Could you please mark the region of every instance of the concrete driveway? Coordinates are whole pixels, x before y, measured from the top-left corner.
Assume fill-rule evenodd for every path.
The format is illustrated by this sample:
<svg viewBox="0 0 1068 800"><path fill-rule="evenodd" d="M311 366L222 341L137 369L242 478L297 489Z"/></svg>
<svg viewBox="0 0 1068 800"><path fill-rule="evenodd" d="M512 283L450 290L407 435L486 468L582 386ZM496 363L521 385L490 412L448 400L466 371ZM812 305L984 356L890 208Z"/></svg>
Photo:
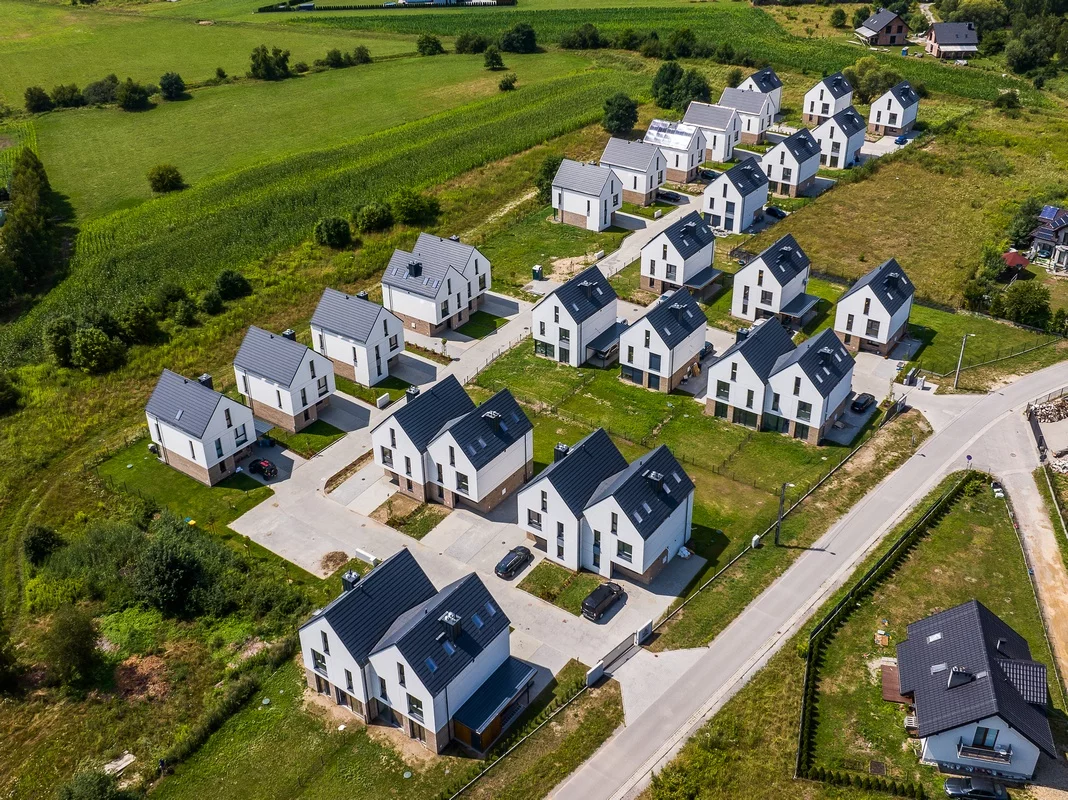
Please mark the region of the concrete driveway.
<svg viewBox="0 0 1068 800"><path fill-rule="evenodd" d="M417 386L423 386L434 383L438 380L441 367L437 364L407 353L401 353L397 365L391 369L391 374L400 379Z"/></svg>
<svg viewBox="0 0 1068 800"><path fill-rule="evenodd" d="M368 427L372 408L356 398L339 391L334 393L328 406L320 412L319 418L347 433Z"/></svg>

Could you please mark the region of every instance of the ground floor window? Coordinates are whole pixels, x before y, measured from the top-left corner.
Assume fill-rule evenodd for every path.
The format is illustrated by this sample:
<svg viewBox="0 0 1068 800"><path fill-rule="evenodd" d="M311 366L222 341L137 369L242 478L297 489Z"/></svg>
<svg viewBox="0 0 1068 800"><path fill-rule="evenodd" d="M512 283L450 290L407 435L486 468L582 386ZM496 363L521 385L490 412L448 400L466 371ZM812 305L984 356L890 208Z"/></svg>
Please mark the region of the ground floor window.
<svg viewBox="0 0 1068 800"><path fill-rule="evenodd" d="M774 432L784 433L789 431L789 421L783 417L774 414L766 413L763 418L763 422L764 430Z"/></svg>
<svg viewBox="0 0 1068 800"><path fill-rule="evenodd" d="M551 358L555 358L555 347L553 344L543 341L535 340L535 354Z"/></svg>
<svg viewBox="0 0 1068 800"><path fill-rule="evenodd" d="M728 418L728 405L723 402L716 402L714 405L714 416L724 419Z"/></svg>
<svg viewBox="0 0 1068 800"><path fill-rule="evenodd" d="M621 377L632 382L640 385L642 382L642 371L627 365L621 365Z"/></svg>
<svg viewBox="0 0 1068 800"><path fill-rule="evenodd" d="M758 419L756 413L739 408L735 408L733 412L733 416L732 420L735 424L739 424L748 427L756 428Z"/></svg>
<svg viewBox="0 0 1068 800"><path fill-rule="evenodd" d="M650 373L648 377L648 388L655 390L660 390L660 376Z"/></svg>
<svg viewBox="0 0 1068 800"><path fill-rule="evenodd" d="M810 432L810 426L800 423L795 425L794 438L804 440L808 439Z"/></svg>

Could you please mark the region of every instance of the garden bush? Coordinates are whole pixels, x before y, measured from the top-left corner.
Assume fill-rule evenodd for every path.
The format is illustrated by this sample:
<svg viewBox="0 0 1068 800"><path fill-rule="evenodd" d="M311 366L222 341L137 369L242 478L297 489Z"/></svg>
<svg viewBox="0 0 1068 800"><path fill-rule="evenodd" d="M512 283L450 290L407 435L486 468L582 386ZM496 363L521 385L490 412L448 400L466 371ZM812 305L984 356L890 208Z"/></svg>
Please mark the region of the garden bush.
<svg viewBox="0 0 1068 800"><path fill-rule="evenodd" d="M351 241L351 231L347 221L339 217L326 217L318 221L313 230L313 238L317 244L337 249L347 246Z"/></svg>

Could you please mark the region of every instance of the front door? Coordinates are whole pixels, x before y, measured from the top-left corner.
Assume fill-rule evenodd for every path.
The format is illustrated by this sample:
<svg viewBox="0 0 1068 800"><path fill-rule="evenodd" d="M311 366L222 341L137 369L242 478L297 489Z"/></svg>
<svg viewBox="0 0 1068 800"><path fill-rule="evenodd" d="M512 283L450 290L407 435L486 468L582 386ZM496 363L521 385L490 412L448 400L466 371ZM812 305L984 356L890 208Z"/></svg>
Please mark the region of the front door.
<svg viewBox="0 0 1068 800"><path fill-rule="evenodd" d="M561 348L559 351L559 359L560 363L569 363L570 357L569 350Z"/></svg>

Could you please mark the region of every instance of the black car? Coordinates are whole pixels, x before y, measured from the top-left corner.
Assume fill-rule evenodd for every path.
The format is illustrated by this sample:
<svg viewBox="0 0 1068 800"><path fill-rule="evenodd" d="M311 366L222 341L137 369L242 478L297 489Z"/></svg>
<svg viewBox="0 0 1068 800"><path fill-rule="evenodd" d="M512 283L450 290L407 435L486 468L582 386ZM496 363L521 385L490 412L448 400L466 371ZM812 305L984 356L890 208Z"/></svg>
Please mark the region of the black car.
<svg viewBox="0 0 1068 800"><path fill-rule="evenodd" d="M714 350L714 345L710 342L706 341L704 344L700 353L700 358L703 359L713 354Z"/></svg>
<svg viewBox="0 0 1068 800"><path fill-rule="evenodd" d="M495 574L502 579L509 579L515 576L528 563L533 559L532 555L529 549L524 546L517 546L508 552L499 562L495 568Z"/></svg>
<svg viewBox="0 0 1068 800"><path fill-rule="evenodd" d="M863 413L874 403L875 399L873 395L869 393L864 393L857 396L851 404L851 411L858 413Z"/></svg>
<svg viewBox="0 0 1068 800"><path fill-rule="evenodd" d="M674 203L678 203L682 201L682 196L675 192L664 190L660 190L658 193L658 197L663 200Z"/></svg>
<svg viewBox="0 0 1068 800"><path fill-rule="evenodd" d="M980 798L984 800L1004 800L1009 797L1003 785L982 777L952 777L945 780L944 789L947 796L961 798Z"/></svg>
<svg viewBox="0 0 1068 800"><path fill-rule="evenodd" d="M624 593L623 588L614 582L605 582L595 589L582 601L582 615L586 618L593 621L599 620Z"/></svg>
<svg viewBox="0 0 1068 800"><path fill-rule="evenodd" d="M251 474L260 474L266 479L271 479L277 476L277 467L270 460L264 459L254 459L249 465L248 469Z"/></svg>
<svg viewBox="0 0 1068 800"><path fill-rule="evenodd" d="M699 173L701 177L707 180L713 180L717 177L717 173L711 170L706 169L702 169Z"/></svg>
<svg viewBox="0 0 1068 800"><path fill-rule="evenodd" d="M769 206L765 209L765 213L772 217L776 219L785 219L788 213L777 207L773 206Z"/></svg>

